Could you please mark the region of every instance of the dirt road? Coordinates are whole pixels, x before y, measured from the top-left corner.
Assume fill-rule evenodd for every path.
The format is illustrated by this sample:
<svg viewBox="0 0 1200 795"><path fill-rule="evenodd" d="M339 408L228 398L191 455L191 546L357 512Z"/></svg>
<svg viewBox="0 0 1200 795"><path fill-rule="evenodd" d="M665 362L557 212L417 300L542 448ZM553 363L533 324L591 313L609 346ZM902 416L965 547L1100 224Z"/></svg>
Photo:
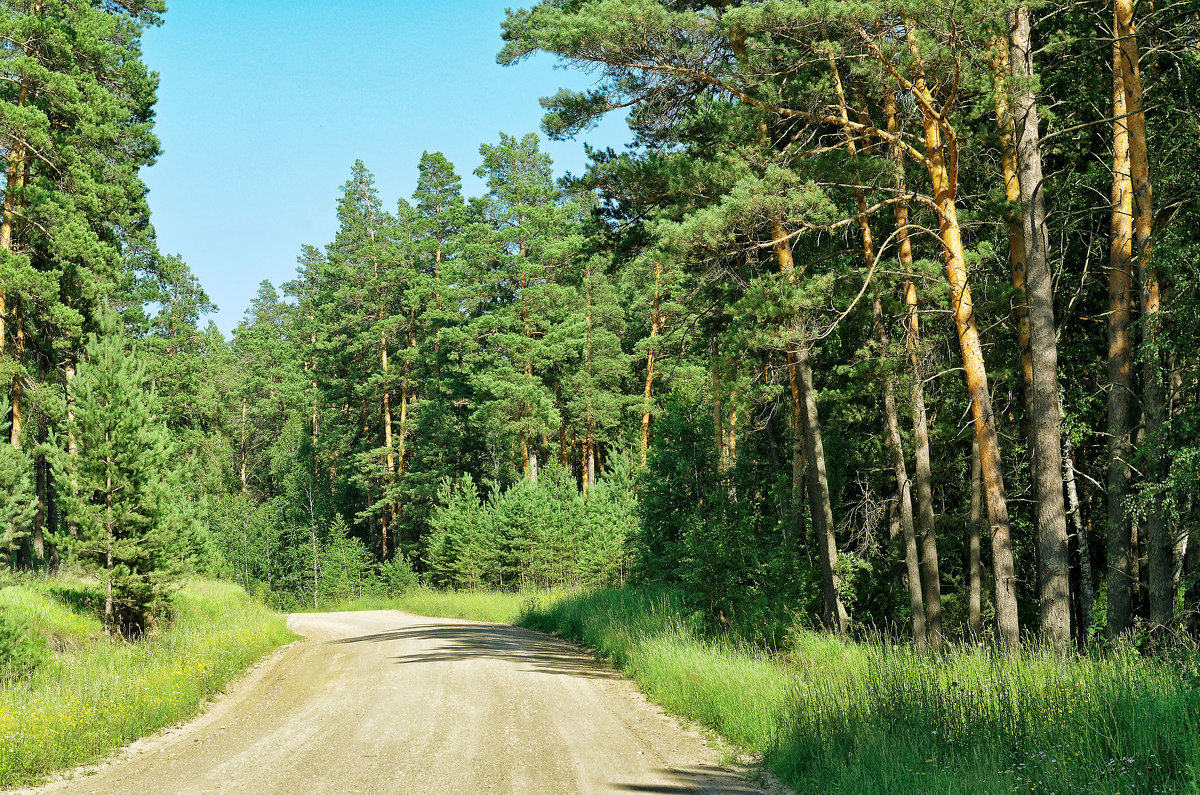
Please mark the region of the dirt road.
<svg viewBox="0 0 1200 795"><path fill-rule="evenodd" d="M292 615L288 624L306 639L283 650L256 669L197 720L130 747L111 763L42 788L36 792L130 794L234 792L257 793L515 793L521 795L616 792L740 794L762 791L718 763L718 752L651 705L627 682L570 644L520 628L456 620L424 618L392 611Z"/></svg>

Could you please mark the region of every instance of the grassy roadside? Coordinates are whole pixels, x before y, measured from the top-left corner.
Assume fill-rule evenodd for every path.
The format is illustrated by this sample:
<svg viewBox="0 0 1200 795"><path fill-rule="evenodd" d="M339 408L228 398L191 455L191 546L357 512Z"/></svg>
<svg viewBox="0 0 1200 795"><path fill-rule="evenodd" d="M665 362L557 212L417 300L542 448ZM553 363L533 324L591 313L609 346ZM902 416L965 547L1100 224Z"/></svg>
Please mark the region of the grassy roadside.
<svg viewBox="0 0 1200 795"><path fill-rule="evenodd" d="M845 643L812 633L796 634L785 653L768 656L737 642L705 639L687 628L679 603L669 595L624 589L566 597L523 614L520 624L579 640L608 657L664 707L706 724L737 743L762 755L768 767L799 791L839 793L969 793L1030 792L1077 793L1200 792L1200 669L1194 660L1152 661L1127 651L1110 657L1063 660L1032 653L1016 658L998 657L977 649L958 650L936 659L880 644Z"/></svg>
<svg viewBox="0 0 1200 795"><path fill-rule="evenodd" d="M293 638L280 616L251 601L239 587L223 583L192 581L175 594L173 622L159 633L136 644L106 640L93 610L96 593L83 581L54 579L28 581L0 588L0 613L53 650L30 674L0 682L0 788L33 783L58 770L97 761L128 742L193 715L202 704L265 653Z"/></svg>

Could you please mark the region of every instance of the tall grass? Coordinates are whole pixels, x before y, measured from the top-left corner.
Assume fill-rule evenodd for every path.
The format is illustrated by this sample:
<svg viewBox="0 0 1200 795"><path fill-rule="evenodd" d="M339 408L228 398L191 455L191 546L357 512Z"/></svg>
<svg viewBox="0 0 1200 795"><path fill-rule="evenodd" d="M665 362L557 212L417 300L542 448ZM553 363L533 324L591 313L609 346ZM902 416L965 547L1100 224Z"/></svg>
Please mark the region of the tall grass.
<svg viewBox="0 0 1200 795"><path fill-rule="evenodd" d="M106 639L92 610L97 595L80 581L46 580L0 588L0 609L18 616L56 651L26 679L11 681L0 686L0 787L34 783L52 772L101 759L123 744L195 714L199 706L269 650L293 638L280 617L250 600L239 587L222 583L192 581L175 595L173 620L158 633L134 644Z"/></svg>
<svg viewBox="0 0 1200 795"><path fill-rule="evenodd" d="M885 643L851 643L808 632L796 632L782 652L770 656L735 639L706 637L687 623L681 604L673 595L623 589L567 597L527 610L520 623L579 640L607 656L666 708L705 723L740 745L762 754L766 765L801 792L860 793L954 793L1031 792L1080 793L1200 792L1200 670L1194 657L1148 660L1127 649L1103 656L1062 659L1050 654L996 655L984 649L961 648L935 658Z"/></svg>

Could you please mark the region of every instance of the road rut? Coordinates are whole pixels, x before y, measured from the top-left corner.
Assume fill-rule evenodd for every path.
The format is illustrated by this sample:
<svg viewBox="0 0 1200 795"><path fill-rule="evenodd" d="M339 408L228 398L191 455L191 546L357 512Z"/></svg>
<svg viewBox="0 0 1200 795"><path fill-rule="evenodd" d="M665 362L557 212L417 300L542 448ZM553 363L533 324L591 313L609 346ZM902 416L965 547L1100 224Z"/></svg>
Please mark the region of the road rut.
<svg viewBox="0 0 1200 795"><path fill-rule="evenodd" d="M288 626L305 638L268 659L195 721L132 745L111 762L35 790L40 793L305 793L430 793L435 795L497 793L699 793L739 795L764 791L718 762L719 753L700 736L652 706L630 683L572 644L521 628L459 620L425 618L392 611L291 615Z"/></svg>

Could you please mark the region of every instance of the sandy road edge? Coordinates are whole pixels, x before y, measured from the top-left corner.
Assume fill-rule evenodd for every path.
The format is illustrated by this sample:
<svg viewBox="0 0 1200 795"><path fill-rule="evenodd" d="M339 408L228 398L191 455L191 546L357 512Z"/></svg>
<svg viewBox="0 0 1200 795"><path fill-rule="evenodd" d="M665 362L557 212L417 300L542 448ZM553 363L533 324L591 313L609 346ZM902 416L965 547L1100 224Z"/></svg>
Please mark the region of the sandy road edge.
<svg viewBox="0 0 1200 795"><path fill-rule="evenodd" d="M28 795L52 792L79 778L94 775L138 755L159 750L186 739L237 705L251 688L271 673L289 652L305 642L306 638L301 637L269 652L233 678L220 690L197 706L197 711L188 718L157 730L122 746L101 761L84 764L53 773L38 785L19 789L0 788L0 792L16 795Z"/></svg>

